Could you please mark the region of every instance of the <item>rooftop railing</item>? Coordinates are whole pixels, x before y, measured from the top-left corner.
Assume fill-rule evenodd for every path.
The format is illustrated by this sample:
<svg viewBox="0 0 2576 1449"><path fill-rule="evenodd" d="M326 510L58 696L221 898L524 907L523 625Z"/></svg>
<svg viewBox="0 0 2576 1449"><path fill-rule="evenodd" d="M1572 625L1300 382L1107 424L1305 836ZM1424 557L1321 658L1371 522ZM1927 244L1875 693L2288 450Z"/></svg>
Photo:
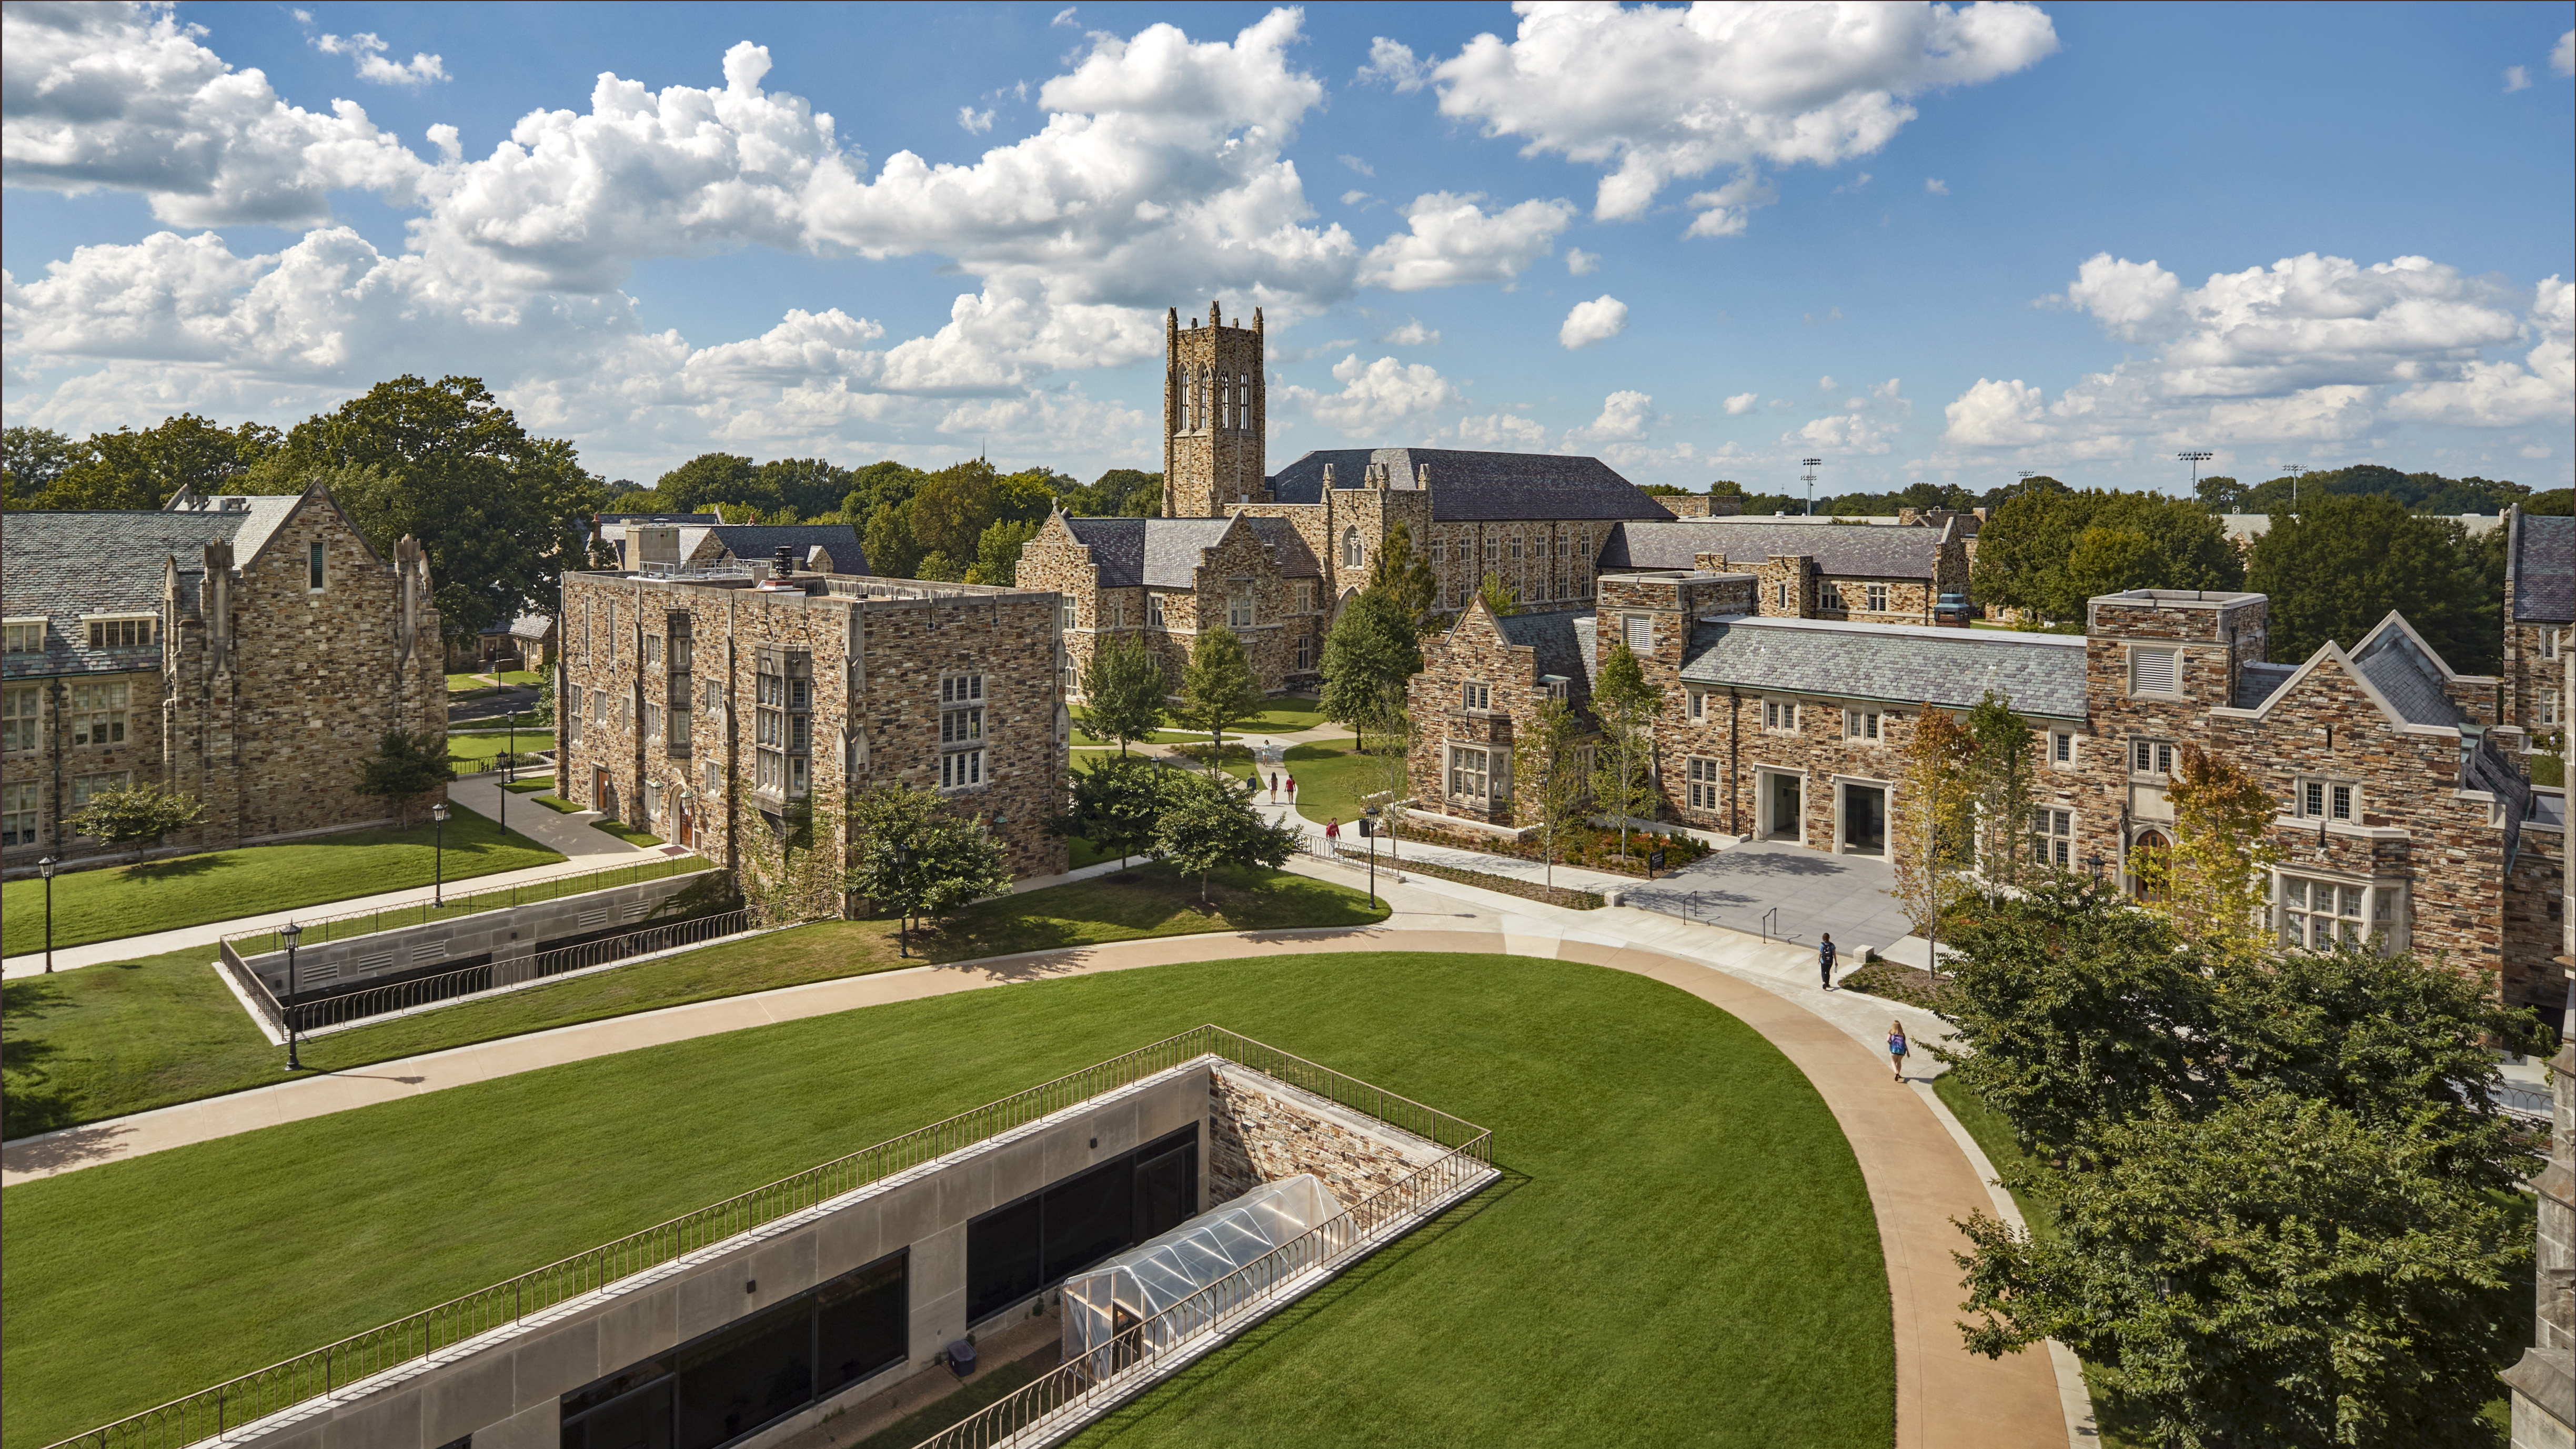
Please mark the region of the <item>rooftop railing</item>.
<svg viewBox="0 0 2576 1449"><path fill-rule="evenodd" d="M656 1268L1202 1057L1221 1057L1378 1119L1446 1150L1445 1161L1491 1140L1482 1127L1214 1025L1204 1025L767 1184L446 1302L57 1442L47 1449L181 1449L331 1395L376 1375L419 1361Z"/></svg>

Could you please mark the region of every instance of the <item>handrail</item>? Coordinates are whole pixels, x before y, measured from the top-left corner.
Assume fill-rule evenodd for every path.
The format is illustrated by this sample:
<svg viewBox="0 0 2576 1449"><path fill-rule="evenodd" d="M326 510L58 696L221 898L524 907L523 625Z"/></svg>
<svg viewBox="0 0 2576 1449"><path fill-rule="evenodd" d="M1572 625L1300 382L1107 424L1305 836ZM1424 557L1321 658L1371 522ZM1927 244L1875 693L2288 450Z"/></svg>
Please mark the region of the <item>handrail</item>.
<svg viewBox="0 0 2576 1449"><path fill-rule="evenodd" d="M461 895L448 895L443 904L420 902L300 921L303 945L314 945L522 905L717 868L713 863L695 856L678 856L568 875ZM244 957L286 949L274 926L224 936ZM363 929L347 929L358 922L369 922Z"/></svg>
<svg viewBox="0 0 2576 1449"><path fill-rule="evenodd" d="M1222 1057L1358 1111L1454 1152L1490 1136L1479 1126L1211 1024L1190 1030L807 1169L503 1281L57 1442L46 1449L181 1449L435 1353L957 1151L1201 1057Z"/></svg>

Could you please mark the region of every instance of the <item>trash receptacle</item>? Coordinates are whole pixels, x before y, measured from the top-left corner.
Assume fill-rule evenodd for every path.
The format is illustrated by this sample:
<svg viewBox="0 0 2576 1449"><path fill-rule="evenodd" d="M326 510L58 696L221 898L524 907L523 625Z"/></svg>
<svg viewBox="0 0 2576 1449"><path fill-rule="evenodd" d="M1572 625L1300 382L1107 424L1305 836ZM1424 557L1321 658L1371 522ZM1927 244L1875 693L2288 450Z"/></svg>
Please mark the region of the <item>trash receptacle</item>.
<svg viewBox="0 0 2576 1449"><path fill-rule="evenodd" d="M952 1371L961 1378L972 1373L976 1369L977 1353L975 1345L970 1341L962 1339L947 1345L945 1356Z"/></svg>

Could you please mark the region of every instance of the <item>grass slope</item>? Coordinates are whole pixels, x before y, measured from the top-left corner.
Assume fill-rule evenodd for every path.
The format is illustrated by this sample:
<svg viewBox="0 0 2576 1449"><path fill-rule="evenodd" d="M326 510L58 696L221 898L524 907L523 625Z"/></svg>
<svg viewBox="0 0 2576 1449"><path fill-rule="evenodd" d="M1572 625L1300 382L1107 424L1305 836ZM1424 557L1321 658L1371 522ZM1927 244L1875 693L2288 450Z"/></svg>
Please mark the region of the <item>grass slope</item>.
<svg viewBox="0 0 2576 1449"><path fill-rule="evenodd" d="M429 885L434 874L435 830L426 819L411 829L346 832L292 843L235 849L58 875L53 883L55 946L70 946ZM449 881L561 862L564 857L464 807L453 804L444 837L444 874ZM0 892L0 950L11 956L42 949L44 934L44 882L30 879L8 882Z"/></svg>
<svg viewBox="0 0 2576 1449"><path fill-rule="evenodd" d="M0 1300L11 1330L0 1350L11 1400L0 1449L27 1449L484 1284L1207 1020L1217 1022L1490 1126L1506 1181L1131 1407L1082 1441L1136 1445L1641 1445L1848 1446L1892 1438L1892 1336L1883 1264L1861 1175L1829 1112L1786 1059L1735 1019L1673 988L1604 969L1528 958L1354 953L1177 965L982 991L730 1033L295 1123L7 1189Z"/></svg>
<svg viewBox="0 0 2576 1449"><path fill-rule="evenodd" d="M899 954L891 921L829 922L635 965L311 1040L301 1050L308 1069L342 1070L454 1046L689 1002L907 966L1109 941L1210 931L1365 924L1386 917L1361 891L1296 875L1245 871L1215 877L1212 913L1197 906L1197 885L1150 866L1119 880L1099 879L978 903ZM0 1009L0 1055L5 1055L6 1133L17 1137L286 1080L282 1050L260 1037L200 949L6 982Z"/></svg>

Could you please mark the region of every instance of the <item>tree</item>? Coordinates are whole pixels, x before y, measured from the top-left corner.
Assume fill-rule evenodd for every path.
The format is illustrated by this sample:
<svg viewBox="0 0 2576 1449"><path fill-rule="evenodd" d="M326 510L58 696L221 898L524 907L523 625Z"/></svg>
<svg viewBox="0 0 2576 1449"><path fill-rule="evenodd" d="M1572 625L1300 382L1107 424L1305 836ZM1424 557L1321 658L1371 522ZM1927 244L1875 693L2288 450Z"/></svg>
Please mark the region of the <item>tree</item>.
<svg viewBox="0 0 2576 1449"><path fill-rule="evenodd" d="M41 506L62 509L158 509L184 487L205 494L251 491L244 485L255 467L277 452L281 436L275 428L250 422L227 430L195 414L181 414L147 430L94 434L77 448L40 499Z"/></svg>
<svg viewBox="0 0 2576 1449"><path fill-rule="evenodd" d="M2232 476L2215 475L2198 479L2195 485L2195 496L2205 509L2214 514L2240 513L2244 511L2243 504L2247 488Z"/></svg>
<svg viewBox="0 0 2576 1449"><path fill-rule="evenodd" d="M1495 573L1488 572L1483 577L1479 587L1479 596L1496 618L1508 617L1519 612L1519 603L1515 592Z"/></svg>
<svg viewBox="0 0 2576 1449"><path fill-rule="evenodd" d="M1264 697L1240 638L1221 624L1198 634L1181 683L1181 705L1173 714L1184 727L1208 732L1213 738L1207 766L1213 771L1222 758L1225 733L1239 723L1261 714Z"/></svg>
<svg viewBox="0 0 2576 1449"><path fill-rule="evenodd" d="M1966 729L1974 744L1970 766L1975 817L1982 836L1976 854L1979 872L1989 881L2008 885L2016 882L2025 845L2025 827L2032 808L2032 729L2001 694L1988 689L1966 719Z"/></svg>
<svg viewBox="0 0 2576 1449"><path fill-rule="evenodd" d="M1372 564L1367 591L1377 594L1391 605L1398 615L1408 621L1417 640L1429 629L1439 604L1439 583L1436 571L1413 541L1407 524L1398 520L1390 528Z"/></svg>
<svg viewBox="0 0 2576 1449"><path fill-rule="evenodd" d="M2272 940L2266 919L2272 867L2282 855L2270 836L2278 802L2254 776L2187 743L2180 747L2177 769L2167 795L2175 813L2170 847L2140 856L2138 867L2148 909L2168 920L2177 933L2217 958L2249 962L2263 952Z"/></svg>
<svg viewBox="0 0 2576 1449"><path fill-rule="evenodd" d="M2299 513L2276 512L2250 552L2248 586L2271 597L2268 638L2272 660L2302 663L2329 640L2351 648L2392 610L2399 612L2453 668L2465 673L2492 673L2501 663L2501 570L2491 572L2457 520L2411 514L2395 499L2383 496L2327 496L2304 499Z"/></svg>
<svg viewBox="0 0 2576 1449"><path fill-rule="evenodd" d="M1600 810L1619 817L1623 858L1628 852L1629 820L1650 816L1657 806L1650 768L1653 755L1652 722L1662 702L1662 691L1647 681L1639 661L1623 640L1615 644L1595 679L1591 707L1601 724L1602 747L1597 751L1591 789Z"/></svg>
<svg viewBox="0 0 2576 1449"><path fill-rule="evenodd" d="M2097 1170L2069 1171L2043 1165L2007 1174L2007 1184L2057 1202L2057 1235L2040 1241L1977 1213L1965 1227L1976 1252L1960 1256L1979 1323L1966 1334L1969 1348L1993 1356L2056 1338L2095 1368L2112 1398L2150 1422L2155 1442L2196 1446L2385 1446L2493 1441L2465 1436L2496 1388L2486 1349L2529 1305L2514 1281L2531 1254L2530 1229L2505 1192L2476 1189L2438 1167L2435 1145L2403 1126L2377 1127L2328 1102L2258 1089L2199 1120L2160 1110L2102 1129Z"/></svg>
<svg viewBox="0 0 2576 1449"><path fill-rule="evenodd" d="M93 791L87 802L64 817L73 830L120 849L158 844L168 833L195 825L203 818L204 806L193 796L166 790L150 783Z"/></svg>
<svg viewBox="0 0 2576 1449"><path fill-rule="evenodd" d="M842 500L841 509L846 519L855 522L872 518L878 509L890 506L900 510L907 509L927 474L892 460L883 460L857 470L849 475L850 490Z"/></svg>
<svg viewBox="0 0 2576 1449"><path fill-rule="evenodd" d="M427 553L443 628L451 638L466 638L552 600L566 565L583 558L588 523L602 499L599 481L579 466L569 441L531 438L476 378L449 376L434 384L406 375L294 427L269 474L299 491L310 478L328 478L338 503L377 553L389 557L398 538L413 535Z"/></svg>
<svg viewBox="0 0 2576 1449"><path fill-rule="evenodd" d="M2233 589L2243 583L2243 565L2220 520L2195 502L2158 494L2088 490L2076 492L2035 476L2027 487L2002 500L1980 532L1971 585L1982 600L2032 611L2045 620L2080 621L2089 597L2132 588Z"/></svg>
<svg viewBox="0 0 2576 1449"><path fill-rule="evenodd" d="M1122 468L1108 470L1091 484L1059 488L1058 494L1066 511L1077 516L1100 517L1156 517L1162 513L1162 474Z"/></svg>
<svg viewBox="0 0 2576 1449"><path fill-rule="evenodd" d="M817 520L839 508L851 485L852 473L821 458L777 460L761 464L754 475L762 497L773 500L783 516L782 521Z"/></svg>
<svg viewBox="0 0 2576 1449"><path fill-rule="evenodd" d="M1178 870L1201 877L1203 906L1208 903L1208 872L1223 864L1253 864L1277 870L1299 849L1296 831L1264 821L1255 806L1251 784L1223 773L1170 776L1155 839L1156 852Z"/></svg>
<svg viewBox="0 0 2576 1449"><path fill-rule="evenodd" d="M1116 740L1123 758L1131 742L1149 738L1164 725L1170 684L1159 652L1139 636L1112 633L1101 639L1081 677L1086 709L1077 726L1089 740Z"/></svg>
<svg viewBox="0 0 2576 1449"><path fill-rule="evenodd" d="M2330 497L2378 496L2391 500L2412 511L2433 515L2498 514L2510 505L2528 499L2532 490L2518 483L2471 476L2457 479L2430 472L2407 473L2379 464L2357 464L2340 469L2274 478L2245 490L2237 511L2259 513L2303 510L2307 503Z"/></svg>
<svg viewBox="0 0 2576 1449"><path fill-rule="evenodd" d="M863 533L863 546L873 572L882 577L902 578L915 577L923 552L912 532L908 507L893 503L879 503L868 516Z"/></svg>
<svg viewBox="0 0 2576 1449"><path fill-rule="evenodd" d="M711 452L693 458L659 477L653 489L671 512L684 513L698 512L718 502L776 505L780 500L762 484L759 470L749 457Z"/></svg>
<svg viewBox="0 0 2576 1449"><path fill-rule="evenodd" d="M1129 856L1150 849L1155 841L1163 808L1165 773L1154 760L1121 754L1069 772L1070 808L1059 824L1064 833L1081 837L1101 852L1116 851L1123 869Z"/></svg>
<svg viewBox="0 0 2576 1449"><path fill-rule="evenodd" d="M359 763L359 779L352 788L358 795L386 799L397 804L404 828L408 828L408 805L419 796L440 788L456 776L443 739L394 728L381 737L376 753Z"/></svg>
<svg viewBox="0 0 2576 1449"><path fill-rule="evenodd" d="M976 458L934 473L917 489L910 506L911 530L926 556L939 555L963 567L963 561L975 559L978 539L996 516L999 477L988 462Z"/></svg>
<svg viewBox="0 0 2576 1449"><path fill-rule="evenodd" d="M80 455L78 445L61 433L37 427L10 426L0 436L0 505L12 509L31 508Z"/></svg>
<svg viewBox="0 0 2576 1449"><path fill-rule="evenodd" d="M1320 671L1322 677L1319 704L1325 717L1354 727L1355 748L1365 752L1367 731L1385 725L1387 701L1403 697L1411 678L1423 670L1423 662L1409 619L1391 602L1371 591L1362 591L1344 606L1327 635Z"/></svg>
<svg viewBox="0 0 2576 1449"><path fill-rule="evenodd" d="M1916 933L1932 940L1971 892L1962 872L1974 857L1976 740L1971 731L1947 713L1926 704L1917 715L1904 754L1904 783L1898 794L1902 835L1912 839L1893 852L1896 895Z"/></svg>
<svg viewBox="0 0 2576 1449"><path fill-rule="evenodd" d="M850 809L851 862L843 887L904 915L936 919L977 900L1008 893L1012 883L1003 848L979 819L963 818L936 790L896 783L877 786L856 796Z"/></svg>
<svg viewBox="0 0 2576 1449"><path fill-rule="evenodd" d="M991 585L1013 585L1016 581L1016 568L1025 544L1033 537L1041 525L1034 521L1005 519L990 524L978 538L975 564L968 574L967 582Z"/></svg>
<svg viewBox="0 0 2576 1449"><path fill-rule="evenodd" d="M542 668L537 696L531 708L532 724L551 725L556 722L556 681L559 670L552 667Z"/></svg>
<svg viewBox="0 0 2576 1449"><path fill-rule="evenodd" d="M1552 697L1544 702L1528 726L1519 731L1513 754L1514 808L1518 824L1540 828L1546 882L1552 885L1553 854L1558 835L1578 823L1590 788L1577 743L1585 731L1567 701Z"/></svg>

